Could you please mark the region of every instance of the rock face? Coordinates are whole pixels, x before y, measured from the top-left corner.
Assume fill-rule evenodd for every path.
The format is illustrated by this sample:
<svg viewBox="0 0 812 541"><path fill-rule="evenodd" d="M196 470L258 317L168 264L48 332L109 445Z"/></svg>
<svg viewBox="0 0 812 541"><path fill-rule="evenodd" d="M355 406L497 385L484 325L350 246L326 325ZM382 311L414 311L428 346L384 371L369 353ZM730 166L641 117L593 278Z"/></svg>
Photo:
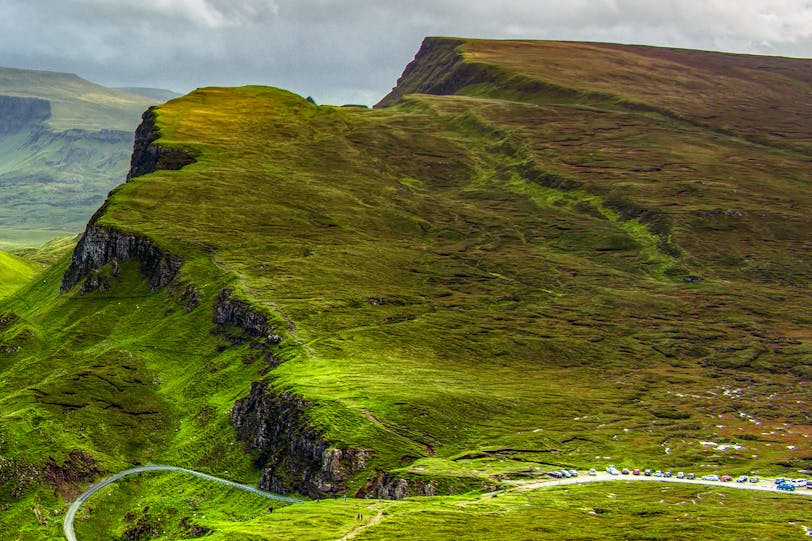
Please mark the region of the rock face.
<svg viewBox="0 0 812 541"><path fill-rule="evenodd" d="M434 496L436 492L435 486L429 481L407 479L386 473L379 472L371 478L369 483L356 494L356 497L385 499L392 500L401 499L408 496Z"/></svg>
<svg viewBox="0 0 812 541"><path fill-rule="evenodd" d="M73 253L70 266L62 278L60 292L66 292L84 279L82 293L97 290L106 290L110 284L97 273L107 263L113 264L113 273L116 274L118 263L134 257L140 259L140 271L148 281L151 289L156 290L170 283L176 276L182 263L182 256L170 254L157 247L151 239L120 231L113 228L95 225L105 209L106 203L93 216ZM142 122L136 131L130 171L127 176L127 180L161 169L179 169L195 160L191 154L175 149L167 149L153 143L159 136L155 123L155 111L151 108L142 115Z"/></svg>
<svg viewBox="0 0 812 541"><path fill-rule="evenodd" d="M220 293L214 303L212 321L218 326L213 329L212 333L221 337L233 344L248 344L249 348L256 351L269 363L269 367L277 367L280 361L274 354L275 348L282 340L282 336L275 333L275 327L269 323L266 316L251 308L247 303L231 298L232 290L224 289ZM238 328L242 333L235 334L232 328ZM254 359L246 358L246 362L250 362L259 356L253 355Z"/></svg>
<svg viewBox="0 0 812 541"><path fill-rule="evenodd" d="M140 176L159 170L177 170L195 161L195 157L190 153L182 150L169 148L154 144L160 134L155 124L156 114L154 108L150 108L142 116L142 121L136 130L130 170L127 176L127 181Z"/></svg>
<svg viewBox="0 0 812 541"><path fill-rule="evenodd" d="M51 109L50 102L46 100L34 98L7 96L0 96L0 129L0 135L14 133L26 126L42 124L50 118L51 114Z"/></svg>
<svg viewBox="0 0 812 541"><path fill-rule="evenodd" d="M345 481L354 474L364 468L372 453L366 450L332 448L320 432L310 426L306 410L310 403L288 392L278 393L267 387L265 383L254 382L248 396L236 402L231 411L231 421L236 430L238 439L245 443L247 449L256 453L255 463L264 470L258 486L263 489L284 494L293 491L315 498L347 493Z"/></svg>
<svg viewBox="0 0 812 541"><path fill-rule="evenodd" d="M248 304L231 298L232 290L223 289L214 304L213 322L219 325L229 325L239 327L250 336L265 339L270 343L276 344L280 342L282 337L273 333L274 329L268 322L265 316L251 309Z"/></svg>
<svg viewBox="0 0 812 541"><path fill-rule="evenodd" d="M113 263L115 275L118 263L134 257L140 259L140 271L148 281L151 289L156 290L166 285L174 279L178 272L182 263L182 258L177 255L169 254L160 249L148 238L119 231L113 228L96 226L91 224L86 229L73 253L70 266L63 276L60 288L61 292L69 291L84 278L87 286L83 288L83 292L92 291L104 283L96 277L95 273L108 263Z"/></svg>

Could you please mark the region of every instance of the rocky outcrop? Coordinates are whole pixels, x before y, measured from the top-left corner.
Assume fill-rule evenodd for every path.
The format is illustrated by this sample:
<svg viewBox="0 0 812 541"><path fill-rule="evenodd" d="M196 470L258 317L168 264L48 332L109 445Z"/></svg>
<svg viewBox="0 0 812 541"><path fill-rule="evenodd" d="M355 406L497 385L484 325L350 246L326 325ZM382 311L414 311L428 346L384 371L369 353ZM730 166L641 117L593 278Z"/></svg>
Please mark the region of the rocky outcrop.
<svg viewBox="0 0 812 541"><path fill-rule="evenodd" d="M154 291L170 283L176 276L182 263L181 256L168 253L158 247L149 238L119 231L113 228L90 224L87 228L73 252L70 266L63 276L60 288L60 292L66 292L84 279L83 292L92 291L106 282L98 279L98 271L110 262L115 277L118 264L131 258L137 258L140 262L140 272L148 280L150 288Z"/></svg>
<svg viewBox="0 0 812 541"><path fill-rule="evenodd" d="M271 367L276 367L280 361L274 354L274 349L282 340L282 336L275 333L275 327L269 323L267 317L254 309L246 303L232 298L232 290L224 289L220 293L214 303L212 321L218 326L213 329L212 333L221 337L233 344L248 344L249 348L260 353ZM253 355L253 359L246 357L246 362L251 362L256 359L258 355ZM240 331L236 334L232 331L236 328Z"/></svg>
<svg viewBox="0 0 812 541"><path fill-rule="evenodd" d="M336 448L324 439L322 433L311 426L307 411L310 403L291 393L274 391L263 382L254 382L248 396L236 402L231 411L231 421L236 431L238 440L244 442L246 449L254 453L256 465L264 469L258 487L277 493L295 492L315 498L346 493L346 480L364 468L371 455L371 451L365 450Z"/></svg>
<svg viewBox="0 0 812 541"><path fill-rule="evenodd" d="M66 292L84 279L82 292L109 289L110 283L98 272L108 263L113 266L113 275L117 274L118 264L131 258L139 258L141 274L148 280L150 288L154 291L170 283L176 276L182 263L182 257L162 250L149 238L120 231L114 228L96 225L106 208L106 202L93 216L73 253L70 266L63 276L59 291ZM155 124L156 114L154 108L150 108L142 115L142 122L136 130L131 165L127 180L161 169L177 170L195 160L189 152L162 147L154 143L160 136ZM116 131L101 131L96 136L103 139L119 137Z"/></svg>
<svg viewBox="0 0 812 541"><path fill-rule="evenodd" d="M50 118L51 114L51 106L49 101L43 99L35 98L8 96L0 96L0 130L0 135L14 133L25 127L42 124Z"/></svg>
<svg viewBox="0 0 812 541"><path fill-rule="evenodd" d="M372 498L393 500L400 499L410 496L434 496L436 493L436 488L430 480L425 480L409 479L393 475L383 472L377 472L369 481L365 487L359 490L355 497L362 498Z"/></svg>
<svg viewBox="0 0 812 541"><path fill-rule="evenodd" d="M156 117L155 107L150 107L142 116L142 121L136 130L130 170L127 176L127 181L140 176L160 170L178 170L195 161L195 157L191 152L179 149L170 148L156 144L155 141L160 137L160 133L155 123Z"/></svg>

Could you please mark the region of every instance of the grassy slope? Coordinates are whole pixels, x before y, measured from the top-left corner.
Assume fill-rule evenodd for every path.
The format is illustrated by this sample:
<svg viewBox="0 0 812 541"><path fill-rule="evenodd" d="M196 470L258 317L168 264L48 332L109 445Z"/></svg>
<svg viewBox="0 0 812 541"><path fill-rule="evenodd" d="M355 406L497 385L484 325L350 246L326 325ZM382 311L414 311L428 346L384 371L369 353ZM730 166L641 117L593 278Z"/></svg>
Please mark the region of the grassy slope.
<svg viewBox="0 0 812 541"><path fill-rule="evenodd" d="M26 261L8 253L0 252L0 298L7 297L26 283L36 274L37 270L34 266Z"/></svg>
<svg viewBox="0 0 812 541"><path fill-rule="evenodd" d="M198 161L180 171L154 173L117 188L100 222L149 236L185 258L179 281L197 285L205 297L199 309L186 313L175 290L151 294L128 263L109 294L61 295L55 293L66 259L5 305L19 317L3 330L3 340L22 349L2 360L0 455L40 464L50 453L59 463L72 448L87 450L109 471L137 461L173 462L249 480L257 478L228 427L226 412L264 368L210 333L210 303L226 283L280 320L292 322L281 356L287 361L264 377L315 402L312 419L337 443L374 449L373 467L433 478L440 488L494 482L493 474L513 476L533 465L597 465L605 462L703 470L780 472L808 465L809 325L807 223L802 219L810 201L805 159L787 150L774 150L661 116L559 104L542 105L460 96L414 96L391 110L365 111L318 107L284 91L249 86L241 89L204 89L160 107L161 143L197 150ZM33 490L3 520L31 528L31 502L53 508L60 504L47 490ZM631 208L656 209L666 220L647 225L623 216ZM540 173L575 178L580 184L561 189ZM737 443L742 448L722 450L698 442ZM125 499L120 509L140 509L135 499ZM683 282L686 274L704 276L702 283Z"/></svg>

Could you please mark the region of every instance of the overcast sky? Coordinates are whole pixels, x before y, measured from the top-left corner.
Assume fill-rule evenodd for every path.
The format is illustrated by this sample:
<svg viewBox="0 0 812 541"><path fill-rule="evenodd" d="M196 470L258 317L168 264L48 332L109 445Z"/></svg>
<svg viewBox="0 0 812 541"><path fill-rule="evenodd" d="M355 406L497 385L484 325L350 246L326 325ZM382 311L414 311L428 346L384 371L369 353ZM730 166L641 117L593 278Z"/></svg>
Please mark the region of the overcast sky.
<svg viewBox="0 0 812 541"><path fill-rule="evenodd" d="M426 35L608 41L752 53L812 57L812 0L417 0L403 1L381 0L0 0L0 66L67 71L110 86L154 86L185 92L200 86L218 85L267 84L314 96L321 103L375 103L389 90Z"/></svg>

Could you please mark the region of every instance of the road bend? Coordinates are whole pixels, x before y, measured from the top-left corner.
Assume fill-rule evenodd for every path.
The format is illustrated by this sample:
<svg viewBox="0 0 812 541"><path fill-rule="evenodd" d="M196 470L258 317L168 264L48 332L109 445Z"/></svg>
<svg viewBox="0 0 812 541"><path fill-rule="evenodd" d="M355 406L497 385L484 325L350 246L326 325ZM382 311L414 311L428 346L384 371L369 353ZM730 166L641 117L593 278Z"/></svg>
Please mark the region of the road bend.
<svg viewBox="0 0 812 541"><path fill-rule="evenodd" d="M84 503L98 491L124 477L146 472L163 471L181 472L216 483L255 494L262 497L289 503L299 503L305 501L264 491L253 486L238 483L193 470L173 466L148 464L148 465L133 468L122 471L103 479L92 485L79 495L70 505L63 520L63 529L65 537L68 541L77 541L74 530L74 523L75 515Z"/></svg>
<svg viewBox="0 0 812 541"><path fill-rule="evenodd" d="M63 527L65 538L69 541L76 541L73 524L76 513L87 500L104 487L126 476L153 471L172 471L181 472L213 482L256 494L269 499L291 503L299 503L305 501L263 491L253 486L238 483L189 469L165 465L145 465L120 472L95 483L77 497L71 504L64 518ZM568 479L505 483L513 486L513 490L536 490L553 487L600 482L610 482L614 481L676 483L768 492L777 493L772 479L763 479L756 483L742 483L715 481L700 479L684 479L627 475L617 476L604 472L599 472L594 476L582 475ZM793 492L781 492L784 494L805 497L812 497L812 490L804 489Z"/></svg>

